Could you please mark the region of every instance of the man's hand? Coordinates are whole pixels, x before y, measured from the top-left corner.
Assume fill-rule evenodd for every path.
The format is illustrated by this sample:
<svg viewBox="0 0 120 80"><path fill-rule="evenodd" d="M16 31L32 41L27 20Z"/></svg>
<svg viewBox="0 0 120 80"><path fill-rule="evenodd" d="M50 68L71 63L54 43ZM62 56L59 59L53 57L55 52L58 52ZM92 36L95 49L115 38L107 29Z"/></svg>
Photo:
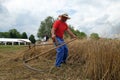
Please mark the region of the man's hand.
<svg viewBox="0 0 120 80"><path fill-rule="evenodd" d="M52 34L52 38L53 42L57 41L54 39L56 38L55 34Z"/></svg>
<svg viewBox="0 0 120 80"><path fill-rule="evenodd" d="M52 39L56 46L58 46L59 45L55 35L53 33L52 38Z"/></svg>
<svg viewBox="0 0 120 80"><path fill-rule="evenodd" d="M75 35L73 35L72 38L77 38L75 39L79 38Z"/></svg>

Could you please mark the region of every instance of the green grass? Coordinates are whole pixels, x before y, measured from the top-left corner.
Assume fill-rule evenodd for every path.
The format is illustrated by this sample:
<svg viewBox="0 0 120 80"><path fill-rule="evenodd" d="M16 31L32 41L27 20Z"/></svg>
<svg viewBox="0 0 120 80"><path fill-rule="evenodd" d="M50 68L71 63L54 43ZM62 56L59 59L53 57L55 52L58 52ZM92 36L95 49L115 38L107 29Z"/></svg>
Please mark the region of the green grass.
<svg viewBox="0 0 120 80"><path fill-rule="evenodd" d="M22 45L18 46L20 45L13 45L15 46L9 45L0 45L0 54L2 52L3 53L10 52L14 52L23 50L24 48L28 48Z"/></svg>

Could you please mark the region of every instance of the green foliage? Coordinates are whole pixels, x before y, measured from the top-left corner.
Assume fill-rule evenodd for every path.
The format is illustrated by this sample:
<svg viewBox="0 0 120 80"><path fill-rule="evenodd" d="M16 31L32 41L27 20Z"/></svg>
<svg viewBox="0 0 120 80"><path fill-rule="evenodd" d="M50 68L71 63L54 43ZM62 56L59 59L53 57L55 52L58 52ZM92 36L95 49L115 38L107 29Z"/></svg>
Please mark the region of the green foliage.
<svg viewBox="0 0 120 80"><path fill-rule="evenodd" d="M0 32L0 38L21 38L21 34L15 29L12 29L7 32Z"/></svg>
<svg viewBox="0 0 120 80"><path fill-rule="evenodd" d="M0 38L10 38L9 32L0 32Z"/></svg>
<svg viewBox="0 0 120 80"><path fill-rule="evenodd" d="M69 25L70 30L75 34L76 34L76 32L74 28L72 27L74 26Z"/></svg>
<svg viewBox="0 0 120 80"><path fill-rule="evenodd" d="M16 29L13 29L9 30L10 39L11 38L21 38L21 35Z"/></svg>
<svg viewBox="0 0 120 80"><path fill-rule="evenodd" d="M27 32L22 32L24 33L20 34L20 32L19 32L15 29L11 29L7 32L0 32L0 38L20 38L27 39L28 37L26 33Z"/></svg>
<svg viewBox="0 0 120 80"><path fill-rule="evenodd" d="M80 30L75 30L71 25L69 27L74 34L80 39L86 38L88 36L83 32L78 31Z"/></svg>
<svg viewBox="0 0 120 80"><path fill-rule="evenodd" d="M43 38L45 36L43 35L48 35L49 38L51 35L51 30L54 20L51 16L49 16L43 21L42 21L38 30L37 36L39 37L37 38Z"/></svg>
<svg viewBox="0 0 120 80"><path fill-rule="evenodd" d="M77 34L78 38L82 39L87 37L87 36L84 32L80 32Z"/></svg>
<svg viewBox="0 0 120 80"><path fill-rule="evenodd" d="M28 38L26 32L23 32L21 36L22 39L27 39Z"/></svg>
<svg viewBox="0 0 120 80"><path fill-rule="evenodd" d="M90 38L93 39L99 39L100 38L98 34L96 33L92 33L91 35L90 33Z"/></svg>
<svg viewBox="0 0 120 80"><path fill-rule="evenodd" d="M36 41L34 35L30 35L29 40L34 44Z"/></svg>

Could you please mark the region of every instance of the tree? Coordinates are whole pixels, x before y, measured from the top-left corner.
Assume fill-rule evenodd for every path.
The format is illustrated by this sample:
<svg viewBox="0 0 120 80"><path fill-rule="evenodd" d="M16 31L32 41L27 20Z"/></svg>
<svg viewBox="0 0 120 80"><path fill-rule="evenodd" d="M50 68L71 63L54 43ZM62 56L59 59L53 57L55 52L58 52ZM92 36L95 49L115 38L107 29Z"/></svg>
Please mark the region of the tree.
<svg viewBox="0 0 120 80"><path fill-rule="evenodd" d="M82 39L87 37L87 35L83 32L78 31L80 30L76 30L72 27L74 26L69 25L69 27L74 34L79 38Z"/></svg>
<svg viewBox="0 0 120 80"><path fill-rule="evenodd" d="M82 39L87 37L87 35L83 32L76 31L77 33L78 38Z"/></svg>
<svg viewBox="0 0 120 80"><path fill-rule="evenodd" d="M16 29L13 29L9 30L10 39L11 38L21 38L21 35Z"/></svg>
<svg viewBox="0 0 120 80"><path fill-rule="evenodd" d="M76 32L73 27L74 26L69 25L70 30L74 33L73 34L77 35L76 34ZM65 37L67 38L71 36L69 34L65 32Z"/></svg>
<svg viewBox="0 0 120 80"><path fill-rule="evenodd" d="M100 38L98 34L96 33L92 33L91 35L90 33L90 38L93 39L99 39Z"/></svg>
<svg viewBox="0 0 120 80"><path fill-rule="evenodd" d="M31 43L35 44L36 41L34 35L30 35L29 39L31 42Z"/></svg>
<svg viewBox="0 0 120 80"><path fill-rule="evenodd" d="M27 35L26 32L23 32L21 36L21 38L26 39L29 37Z"/></svg>
<svg viewBox="0 0 120 80"><path fill-rule="evenodd" d="M5 38L10 38L10 36L9 32L4 32L3 35Z"/></svg>
<svg viewBox="0 0 120 80"><path fill-rule="evenodd" d="M45 34L46 35L49 37L51 36L51 31L54 20L51 16L49 16L43 21L42 21L38 30L38 33L37 34L38 38L43 38Z"/></svg>
<svg viewBox="0 0 120 80"><path fill-rule="evenodd" d="M76 32L73 26L69 25L70 30L76 35Z"/></svg>
<svg viewBox="0 0 120 80"><path fill-rule="evenodd" d="M3 38L3 35L1 31L0 34L0 38Z"/></svg>
<svg viewBox="0 0 120 80"><path fill-rule="evenodd" d="M0 32L0 38L10 38L9 32Z"/></svg>

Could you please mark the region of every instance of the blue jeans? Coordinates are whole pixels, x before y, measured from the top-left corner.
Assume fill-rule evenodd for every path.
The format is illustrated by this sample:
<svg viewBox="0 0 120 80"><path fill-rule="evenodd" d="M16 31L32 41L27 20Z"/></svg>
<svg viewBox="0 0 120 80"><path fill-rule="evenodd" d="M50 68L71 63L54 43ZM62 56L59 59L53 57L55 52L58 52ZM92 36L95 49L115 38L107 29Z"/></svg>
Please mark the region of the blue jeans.
<svg viewBox="0 0 120 80"><path fill-rule="evenodd" d="M60 67L61 63L66 61L66 60L68 56L68 48L66 44L56 49L57 52L56 57L56 61L55 65L56 67ZM64 43L64 40L62 38L56 37L57 41L59 45Z"/></svg>

